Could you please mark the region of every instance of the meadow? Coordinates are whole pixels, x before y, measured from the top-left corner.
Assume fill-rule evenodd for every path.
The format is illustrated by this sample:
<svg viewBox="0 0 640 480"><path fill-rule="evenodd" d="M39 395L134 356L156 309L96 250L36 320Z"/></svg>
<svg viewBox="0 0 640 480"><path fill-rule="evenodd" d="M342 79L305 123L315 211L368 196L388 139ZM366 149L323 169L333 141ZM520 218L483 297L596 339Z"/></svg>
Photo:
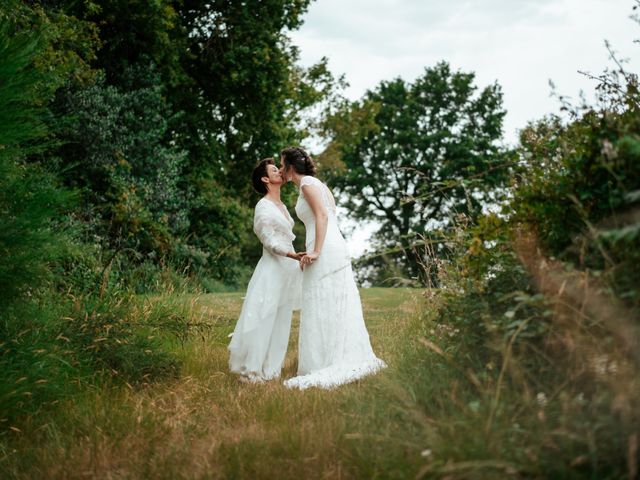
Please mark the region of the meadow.
<svg viewBox="0 0 640 480"><path fill-rule="evenodd" d="M2 437L0 467L3 478L27 479L124 478L208 479L225 478L436 478L458 479L523 478L632 478L636 471L637 440L633 408L638 382L633 365L611 351L610 344L586 349L584 326L557 324L552 335L583 344L578 351L585 363L567 361L575 352L550 369L548 353L536 352L522 327L506 337L489 333L482 343L447 319L456 300L443 291L399 288L370 288L361 290L365 316L374 349L390 366L380 374L334 390L288 390L278 380L259 385L242 382L227 370L227 344L242 304L242 293L178 294L138 296L133 316L154 320L158 314L180 320L172 331L149 322L147 332L180 361L181 371L175 378L133 385L117 380L99 383L50 407L48 414L29 417ZM298 314L295 315L283 377L295 376ZM477 298L465 304L476 309ZM525 339L519 347L516 339L521 333ZM482 352L488 344L492 353Z"/></svg>
<svg viewBox="0 0 640 480"><path fill-rule="evenodd" d="M389 368L380 375L332 391L291 391L276 381L263 384L245 384L228 371L228 336L233 330L242 302L242 293L154 296L139 300L141 309L169 308L188 319L199 330L185 338L174 335L164 335L165 347L179 358L183 366L181 374L176 380L135 388L106 384L59 405L58 412L45 425L28 426L4 438L1 467L5 477L26 478L350 478L361 473L381 473L385 459L372 464L371 448L382 440L391 440L387 420L397 414L398 404L387 397L384 405L380 404L382 393L391 393L409 326L416 317L416 306L423 301L420 290L374 288L362 290L366 318L376 352L389 363ZM283 377L295 376L297 330L296 315ZM397 438L414 468L422 462L420 454L426 447L420 444L409 445ZM405 462L398 458L398 468Z"/></svg>

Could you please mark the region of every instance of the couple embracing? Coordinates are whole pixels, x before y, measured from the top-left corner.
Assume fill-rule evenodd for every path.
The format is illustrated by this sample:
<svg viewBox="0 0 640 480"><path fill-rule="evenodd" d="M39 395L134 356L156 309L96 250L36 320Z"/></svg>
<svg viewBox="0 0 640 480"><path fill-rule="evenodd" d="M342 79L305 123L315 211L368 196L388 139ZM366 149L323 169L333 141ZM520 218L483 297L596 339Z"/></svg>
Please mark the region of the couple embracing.
<svg viewBox="0 0 640 480"><path fill-rule="evenodd" d="M257 382L279 378L287 349L293 310L300 309L298 375L283 382L287 387L304 389L309 387L332 388L376 372L386 366L373 352L365 325L359 293L354 280L346 243L338 228L334 196L326 185L315 177L316 167L312 159L301 147L288 147L281 152L281 168L277 167L273 159L262 160L253 171L252 178L254 189L265 196L255 206L254 231L263 245L263 253L249 283L241 313L229 346L231 371L240 374L243 380ZM294 221L280 198L280 187L290 180L300 189L295 209L306 228L306 253L296 253L292 245Z"/></svg>

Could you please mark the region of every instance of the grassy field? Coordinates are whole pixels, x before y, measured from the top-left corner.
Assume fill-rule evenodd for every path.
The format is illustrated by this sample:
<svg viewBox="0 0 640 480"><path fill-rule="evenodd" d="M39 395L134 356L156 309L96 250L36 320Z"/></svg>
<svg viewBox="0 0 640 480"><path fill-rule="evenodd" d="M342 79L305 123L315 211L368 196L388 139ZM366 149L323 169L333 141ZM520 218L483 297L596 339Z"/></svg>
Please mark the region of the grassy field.
<svg viewBox="0 0 640 480"><path fill-rule="evenodd" d="M56 414L47 424L14 432L1 445L0 472L4 478L342 478L414 475L425 461L425 445L410 440L412 425L420 425L423 419L405 419L412 394L398 387L396 366L401 362L409 328L423 299L420 291L404 289L367 289L362 291L365 316L375 352L390 365L383 373L333 391L309 390L304 392L287 390L277 381L259 385L244 384L228 371L226 346L241 307L242 294L230 293L193 296L149 297L141 308L155 308L158 302L189 319L192 333L188 336L168 336L166 342L184 363L179 379L140 388L104 387L61 405ZM285 378L295 375L297 350L297 315L283 374Z"/></svg>

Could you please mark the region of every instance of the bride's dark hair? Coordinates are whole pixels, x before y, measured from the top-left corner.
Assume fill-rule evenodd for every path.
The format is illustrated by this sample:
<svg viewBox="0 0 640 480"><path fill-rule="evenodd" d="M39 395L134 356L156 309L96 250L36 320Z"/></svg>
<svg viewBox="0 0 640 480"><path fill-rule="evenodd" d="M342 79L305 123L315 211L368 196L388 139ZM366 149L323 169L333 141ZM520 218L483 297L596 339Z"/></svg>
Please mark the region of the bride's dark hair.
<svg viewBox="0 0 640 480"><path fill-rule="evenodd" d="M264 195L268 193L268 189L266 184L262 180L263 177L268 177L267 166L270 165L275 165L274 159L270 157L262 160L258 162L252 173L252 185L255 191L259 193Z"/></svg>
<svg viewBox="0 0 640 480"><path fill-rule="evenodd" d="M315 163L305 150L299 147L287 147L281 151L281 157L286 169L291 165L298 174L303 175L315 176L317 169Z"/></svg>

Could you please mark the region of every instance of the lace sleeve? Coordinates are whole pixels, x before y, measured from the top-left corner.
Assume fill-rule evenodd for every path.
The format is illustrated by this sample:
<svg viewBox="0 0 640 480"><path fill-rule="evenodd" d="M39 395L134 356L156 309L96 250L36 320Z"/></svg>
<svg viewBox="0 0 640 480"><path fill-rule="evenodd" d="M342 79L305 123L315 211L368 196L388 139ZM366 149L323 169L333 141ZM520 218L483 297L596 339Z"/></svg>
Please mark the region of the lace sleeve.
<svg viewBox="0 0 640 480"><path fill-rule="evenodd" d="M301 189L304 186L310 185L315 186L320 186L321 184L320 180L312 176L305 176L301 179L300 184Z"/></svg>
<svg viewBox="0 0 640 480"><path fill-rule="evenodd" d="M328 213L330 212L336 215L336 208L335 201L329 191L325 184L315 177L310 176L306 176L301 179L300 186L300 190L304 198L304 192L303 187L308 186L312 186L317 188L321 196L322 204Z"/></svg>
<svg viewBox="0 0 640 480"><path fill-rule="evenodd" d="M277 228L277 222L274 218L272 213L262 205L258 204L255 209L254 222L254 231L260 241L267 250L274 254L282 256L286 256L289 252L291 248L284 235Z"/></svg>

